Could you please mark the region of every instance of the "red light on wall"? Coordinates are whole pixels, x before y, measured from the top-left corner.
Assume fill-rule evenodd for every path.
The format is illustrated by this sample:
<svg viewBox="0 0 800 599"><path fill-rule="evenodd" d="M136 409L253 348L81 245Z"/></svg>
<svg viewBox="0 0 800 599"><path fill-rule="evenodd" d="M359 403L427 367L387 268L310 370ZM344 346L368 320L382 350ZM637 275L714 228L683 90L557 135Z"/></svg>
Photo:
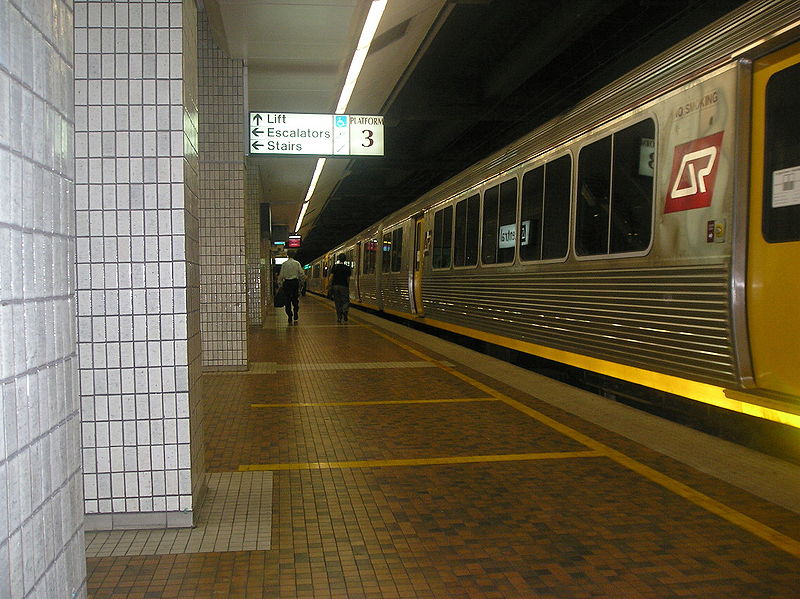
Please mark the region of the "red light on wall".
<svg viewBox="0 0 800 599"><path fill-rule="evenodd" d="M287 248L301 248L301 235L289 235L286 245Z"/></svg>

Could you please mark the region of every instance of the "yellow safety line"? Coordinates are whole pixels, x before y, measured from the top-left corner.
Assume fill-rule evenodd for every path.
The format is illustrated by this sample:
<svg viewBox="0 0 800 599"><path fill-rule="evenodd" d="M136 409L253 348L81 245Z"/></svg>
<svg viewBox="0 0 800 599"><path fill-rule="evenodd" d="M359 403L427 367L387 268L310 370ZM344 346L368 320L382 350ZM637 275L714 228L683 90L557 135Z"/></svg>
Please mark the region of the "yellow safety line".
<svg viewBox="0 0 800 599"><path fill-rule="evenodd" d="M499 462L563 459L588 458L605 457L602 452L594 450L567 452L549 452L518 454L508 454L421 458L327 462L294 463L243 465L238 466L238 471L274 471L365 468L400 466L448 465L453 464Z"/></svg>
<svg viewBox="0 0 800 599"><path fill-rule="evenodd" d="M800 409L788 399L781 401L775 398L759 395L754 391L731 389L640 368L542 345L429 318L421 319L416 315L396 311L384 310L409 322L422 322L427 326L433 327L489 342L525 353L617 378L623 379L699 402L800 429Z"/></svg>
<svg viewBox="0 0 800 599"><path fill-rule="evenodd" d="M378 330L372 326L367 326L372 332L392 342L416 356L434 363L442 369L544 424L638 474L760 538L789 553L795 557L800 558L800 541L783 534L676 480L555 420L528 406L507 396L437 360L420 351L413 348Z"/></svg>
<svg viewBox="0 0 800 599"><path fill-rule="evenodd" d="M261 404L255 403L250 405L251 408L268 408L301 407L336 406L359 406L382 405L423 404L450 403L460 403L479 402L502 401L495 397L481 397L479 398L428 399L426 400L389 400L367 401L318 402L304 402Z"/></svg>

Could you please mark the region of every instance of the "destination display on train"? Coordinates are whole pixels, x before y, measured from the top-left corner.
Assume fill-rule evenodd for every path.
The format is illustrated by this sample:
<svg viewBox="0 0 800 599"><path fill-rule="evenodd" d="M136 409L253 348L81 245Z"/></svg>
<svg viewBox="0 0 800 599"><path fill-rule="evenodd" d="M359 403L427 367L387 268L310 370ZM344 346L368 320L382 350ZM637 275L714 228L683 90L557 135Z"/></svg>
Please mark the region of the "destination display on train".
<svg viewBox="0 0 800 599"><path fill-rule="evenodd" d="M248 153L253 154L273 154L339 156L384 156L384 123L383 116L369 115L347 115L249 112L249 136Z"/></svg>

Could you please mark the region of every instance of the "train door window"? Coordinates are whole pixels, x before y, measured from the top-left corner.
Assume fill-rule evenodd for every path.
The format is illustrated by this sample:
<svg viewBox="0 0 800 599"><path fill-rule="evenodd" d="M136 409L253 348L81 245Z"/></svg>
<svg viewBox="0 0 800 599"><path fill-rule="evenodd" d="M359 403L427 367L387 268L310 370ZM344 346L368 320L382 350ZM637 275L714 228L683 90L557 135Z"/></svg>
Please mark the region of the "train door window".
<svg viewBox="0 0 800 599"><path fill-rule="evenodd" d="M320 278L320 265L318 264L313 265L312 276L315 280Z"/></svg>
<svg viewBox="0 0 800 599"><path fill-rule="evenodd" d="M392 238L392 233L387 233L383 235L382 256L382 272L391 272L391 260Z"/></svg>
<svg viewBox="0 0 800 599"><path fill-rule="evenodd" d="M449 268L451 263L453 224L453 207L449 206L436 212L434 216L434 226L433 247L432 264L433 268Z"/></svg>
<svg viewBox="0 0 800 599"><path fill-rule="evenodd" d="M516 232L517 228L516 219L516 179L511 179L500 184L486 189L483 199L483 231L481 241L482 264L492 264L513 262L516 249Z"/></svg>
<svg viewBox="0 0 800 599"><path fill-rule="evenodd" d="M765 242L774 243L800 240L800 146L797 142L800 137L800 121L797 117L800 111L800 65L796 64L772 75L766 85L765 109L763 205L762 232Z"/></svg>
<svg viewBox="0 0 800 599"><path fill-rule="evenodd" d="M355 256L355 250L356 249L352 248L346 251L346 264L352 268L355 272L357 267Z"/></svg>
<svg viewBox="0 0 800 599"><path fill-rule="evenodd" d="M376 257L377 249L377 239L372 238L367 240L363 244L362 274L371 274L375 272Z"/></svg>
<svg viewBox="0 0 800 599"><path fill-rule="evenodd" d="M642 251L648 247L651 240L653 195L653 169L649 157L654 151L655 125L652 119L647 119L583 147L579 155L576 221L576 251L578 255L594 255Z"/></svg>
<svg viewBox="0 0 800 599"><path fill-rule="evenodd" d="M455 228L453 258L454 266L473 266L477 264L480 214L480 196L476 194L464 200L459 201L456 205L455 216Z"/></svg>
<svg viewBox="0 0 800 599"><path fill-rule="evenodd" d="M566 155L526 173L523 178L520 232L520 259L525 260L545 260L562 258L566 256L568 245L571 171L571 157Z"/></svg>
<svg viewBox="0 0 800 599"><path fill-rule="evenodd" d="M400 272L402 265L402 251L403 231L401 227L392 232L391 249L391 272Z"/></svg>

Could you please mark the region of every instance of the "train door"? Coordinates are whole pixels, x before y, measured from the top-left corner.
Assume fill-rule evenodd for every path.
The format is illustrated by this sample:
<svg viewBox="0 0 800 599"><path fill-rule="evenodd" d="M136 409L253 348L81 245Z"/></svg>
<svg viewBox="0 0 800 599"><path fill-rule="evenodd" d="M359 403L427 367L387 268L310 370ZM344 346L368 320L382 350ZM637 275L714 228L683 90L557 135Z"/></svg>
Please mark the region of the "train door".
<svg viewBox="0 0 800 599"><path fill-rule="evenodd" d="M390 271L389 265L390 261L390 247L391 234L385 234L381 227L377 233L377 243L378 243L376 255L376 287L377 305L379 310L384 310L384 299L383 295L384 289L384 285Z"/></svg>
<svg viewBox="0 0 800 599"><path fill-rule="evenodd" d="M424 235L424 219L423 215L418 215L415 219L415 225L414 246L412 270L412 285L413 305L415 313L422 315L424 311L422 299L422 274L424 258L424 246L425 242Z"/></svg>
<svg viewBox="0 0 800 599"><path fill-rule="evenodd" d="M357 247L353 246L346 250L343 250L346 256L345 264L351 267L351 276L348 287L349 287L349 298L354 301L358 301L358 287L357 280L358 264L359 258L357 254Z"/></svg>
<svg viewBox="0 0 800 599"><path fill-rule="evenodd" d="M799 43L754 61L753 70L752 141L748 243L747 289L748 323L755 382L761 389L795 396L800 395L800 308L800 174L800 51Z"/></svg>

